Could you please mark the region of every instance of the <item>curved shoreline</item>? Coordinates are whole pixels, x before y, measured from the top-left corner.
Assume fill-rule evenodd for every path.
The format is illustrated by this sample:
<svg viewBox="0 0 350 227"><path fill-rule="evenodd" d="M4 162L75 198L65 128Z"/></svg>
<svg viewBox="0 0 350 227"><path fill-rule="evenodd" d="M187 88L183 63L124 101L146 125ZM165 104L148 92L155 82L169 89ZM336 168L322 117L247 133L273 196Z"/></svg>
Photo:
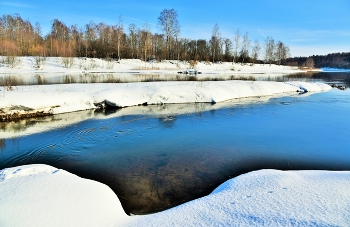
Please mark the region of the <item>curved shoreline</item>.
<svg viewBox="0 0 350 227"><path fill-rule="evenodd" d="M296 225L309 226L347 225L350 220L348 205L350 201L350 195L348 189L350 185L350 171L295 171L263 170L255 171L238 176L223 183L207 196L186 203L159 213L139 216L127 216L122 208L119 200L109 187L98 182L81 178L64 170L41 164L20 166L0 170L0 192L2 196L0 200L0 222L8 226L151 226L195 226L199 225L212 226L280 226L292 226Z"/></svg>
<svg viewBox="0 0 350 227"><path fill-rule="evenodd" d="M192 103L215 103L222 102L227 100L254 97L270 96L283 93L298 92L317 92L326 91L332 89L330 86L322 83L294 82L248 81L187 81L185 82L146 82L119 84L61 84L55 85L23 86L10 90L4 90L2 96L0 96L0 121L7 121L26 117L43 116L100 108L106 105L119 108L142 105L156 105L169 104Z"/></svg>

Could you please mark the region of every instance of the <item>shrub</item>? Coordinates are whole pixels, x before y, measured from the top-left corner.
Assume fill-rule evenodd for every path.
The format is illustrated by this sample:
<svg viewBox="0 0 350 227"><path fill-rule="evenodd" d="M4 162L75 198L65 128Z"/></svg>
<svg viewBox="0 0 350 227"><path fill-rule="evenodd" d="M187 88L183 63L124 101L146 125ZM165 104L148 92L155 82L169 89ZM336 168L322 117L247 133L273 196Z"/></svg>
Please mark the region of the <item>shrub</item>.
<svg viewBox="0 0 350 227"><path fill-rule="evenodd" d="M195 60L190 60L189 65L190 63L190 68L193 69L195 69L196 64L197 66L197 61Z"/></svg>
<svg viewBox="0 0 350 227"><path fill-rule="evenodd" d="M71 68L73 66L74 62L74 58L72 57L61 57L62 63L63 64L65 68Z"/></svg>

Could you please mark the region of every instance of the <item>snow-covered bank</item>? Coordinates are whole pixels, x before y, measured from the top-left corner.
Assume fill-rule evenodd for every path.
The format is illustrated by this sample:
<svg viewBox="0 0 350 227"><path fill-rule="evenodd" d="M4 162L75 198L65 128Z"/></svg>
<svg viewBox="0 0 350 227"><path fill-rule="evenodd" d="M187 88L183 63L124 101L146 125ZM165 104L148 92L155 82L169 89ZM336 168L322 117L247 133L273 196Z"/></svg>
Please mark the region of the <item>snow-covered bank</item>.
<svg viewBox="0 0 350 227"><path fill-rule="evenodd" d="M173 74L191 68L189 62L172 60L166 60L159 62L153 61L149 62L145 62L138 59L123 59L119 61L107 61L102 59L92 58L72 58L73 62L72 66L68 68L64 66L62 58L58 57L49 57L37 66L35 59L35 57L18 57L20 63L13 68L11 68L6 65L0 65L0 74L19 74L23 75L30 74L47 74L64 73L68 74L91 73L126 73L163 74ZM233 75L238 74L257 74L255 73L270 75L284 75L293 73L304 72L296 67L269 65L263 65L257 64L253 65L247 64L243 65L239 64L232 64L232 62L222 62L218 63L202 62L198 62L194 67L195 69L200 71L204 74L229 74Z"/></svg>
<svg viewBox="0 0 350 227"><path fill-rule="evenodd" d="M5 169L0 172L0 225L5 226L145 226L347 226L350 220L350 172L310 171L293 171L261 170L245 174L232 179L222 184L208 196L192 201L169 210L154 214L142 216L126 216L116 196L108 187L97 182L80 178L63 170L59 170L46 165L29 165Z"/></svg>
<svg viewBox="0 0 350 227"><path fill-rule="evenodd" d="M111 189L107 186L98 182L81 178L77 176L50 166L44 165L29 165L6 169L0 171L0 226L8 227L31 226L114 226L124 218L128 218L121 206L120 202Z"/></svg>
<svg viewBox="0 0 350 227"><path fill-rule="evenodd" d="M163 212L147 216L139 216L132 220L128 221L124 226L239 226L347 226L350 222L350 172L306 171L294 171L260 170L239 176L224 183L207 196L187 203Z"/></svg>
<svg viewBox="0 0 350 227"><path fill-rule="evenodd" d="M26 86L19 86L10 90L3 87L0 92L0 115L2 119L21 118L21 116L30 116L39 113L39 115L64 113L90 109L94 109L98 103L107 103L112 106L119 107L125 107L145 104L150 105L182 103L215 103L233 99L252 97L269 96L284 93L302 91L324 91L332 89L328 85L321 83L291 82L285 83L280 82L258 81L205 81L201 82L195 81L188 81L186 82L158 82L136 83L114 84L77 84Z"/></svg>
<svg viewBox="0 0 350 227"><path fill-rule="evenodd" d="M90 110L60 114L41 117L40 119L36 118L24 118L19 120L7 122L0 122L0 138L17 138L19 137L51 130L64 127L90 119L104 119L117 117L137 115L150 116L157 116L163 118L171 118L178 115L198 113L226 108L234 108L243 105L256 104L268 102L272 98L278 98L290 95L289 93L283 93L277 95L239 99L235 99L224 102L216 103L215 105L208 103L182 104L157 105L139 106L135 106L128 108L123 108L112 110L103 111L94 109ZM310 94L308 92L303 94L295 94L296 97L304 97Z"/></svg>

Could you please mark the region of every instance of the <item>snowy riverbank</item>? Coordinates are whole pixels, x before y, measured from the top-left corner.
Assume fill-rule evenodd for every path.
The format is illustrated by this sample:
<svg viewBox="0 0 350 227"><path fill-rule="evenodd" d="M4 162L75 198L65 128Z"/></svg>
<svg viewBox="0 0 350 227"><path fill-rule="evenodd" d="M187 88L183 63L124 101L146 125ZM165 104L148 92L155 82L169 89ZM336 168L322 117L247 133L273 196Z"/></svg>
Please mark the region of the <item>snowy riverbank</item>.
<svg viewBox="0 0 350 227"><path fill-rule="evenodd" d="M123 59L119 61L114 60L110 61L96 58L70 58L71 66L65 67L62 57L48 57L37 65L35 57L18 57L18 63L12 68L5 64L0 64L0 74L19 74L23 75L34 74L55 74L59 73L72 74L101 73L131 73L154 74L176 74L177 72L193 68L199 71L203 74L227 74L234 75L249 74L282 75L301 72L305 72L295 67L272 65L265 64L267 65L256 64L252 65L248 64L232 64L232 62L220 62L216 63L206 62L199 62L191 68L190 62L173 60L166 60L159 62L155 61L145 62L138 59Z"/></svg>
<svg viewBox="0 0 350 227"><path fill-rule="evenodd" d="M201 82L193 81L185 82L158 82L136 83L108 84L71 84L28 86L19 86L14 89L10 90L3 87L0 93L0 115L3 120L19 118L29 116L39 116L71 112L96 108L100 105L106 104L116 107L124 107L142 105L155 105L181 103L215 103L233 99L252 97L270 96L283 93L294 92L316 92L330 90L331 86L321 83L292 82L246 81L205 81Z"/></svg>
<svg viewBox="0 0 350 227"><path fill-rule="evenodd" d="M165 75L176 74L191 67L188 62L178 61L146 62L136 59L128 59L117 61L108 61L100 59L82 58L71 58L71 67L65 67L62 58L56 57L46 58L39 63L35 57L17 57L18 63L12 68L5 64L0 64L0 114L1 120L8 120L34 116L42 116L92 109L105 104L117 107L124 107L140 105L148 105L174 103L216 103L231 99L252 97L271 96L276 94L300 91L322 91L330 89L327 85L292 82L288 83L282 83L262 81L215 81L232 78L261 77L269 78L295 73L304 72L294 67L271 65L244 65L227 62L219 63L199 62L193 67L202 73L195 76L197 81L183 81L116 83L69 84L78 77L85 83L91 80L100 81L100 77L107 76L107 82L109 77L108 73L116 74L121 73L125 81L134 81L133 75L139 75L137 80L148 81L149 77L141 75L159 75L163 77L155 80L175 80ZM58 74L64 78L68 84L41 85L23 86L16 86L16 84L31 84L35 81L39 84L44 84L48 78L56 78ZM112 81L119 80L121 76L113 77ZM88 80L86 75L90 75L98 73ZM178 74L180 79L185 76ZM214 81L201 81L209 79Z"/></svg>
<svg viewBox="0 0 350 227"><path fill-rule="evenodd" d="M94 181L81 178L68 172L45 165L29 165L5 169L0 172L0 222L2 226L128 226L346 226L350 221L350 191L350 172L314 171L293 171L261 170L248 173L229 180L218 187L209 195L168 210L155 214L140 216L126 216L117 197L107 186Z"/></svg>
<svg viewBox="0 0 350 227"><path fill-rule="evenodd" d="M187 114L218 110L224 108L238 108L242 105L259 104L268 102L271 98L279 98L287 96L291 96L301 98L309 96L314 93L305 93L301 94L297 93L294 94L290 93L282 93L277 95L237 99L233 99L226 102L221 102L214 105L210 103L174 104L140 106L136 106L129 108L123 108L112 110L108 110L104 111L99 109L92 109L84 111L73 112L42 117L38 121L38 118L24 118L20 120L0 123L0 138L16 138L32 134L44 132L50 130L64 127L90 119L101 119L101 120L110 118L137 115L141 115L150 117L153 116L159 116L169 120L175 116Z"/></svg>

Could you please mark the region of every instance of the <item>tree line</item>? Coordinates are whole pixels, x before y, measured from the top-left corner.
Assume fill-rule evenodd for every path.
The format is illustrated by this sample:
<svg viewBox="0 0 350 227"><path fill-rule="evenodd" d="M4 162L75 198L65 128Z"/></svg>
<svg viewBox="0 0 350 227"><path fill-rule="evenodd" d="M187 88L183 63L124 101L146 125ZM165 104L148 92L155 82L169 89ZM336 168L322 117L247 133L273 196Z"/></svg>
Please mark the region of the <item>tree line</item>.
<svg viewBox="0 0 350 227"><path fill-rule="evenodd" d="M326 55L315 55L307 57L296 57L287 59L287 64L293 66L305 67L314 68L314 67L319 68L329 67L333 68L337 68L350 69L350 52L344 52L340 53L333 53Z"/></svg>
<svg viewBox="0 0 350 227"><path fill-rule="evenodd" d="M19 14L0 16L0 56L31 56L54 57L84 57L114 59L121 59L162 60L166 59L171 60L221 61L240 63L269 63L286 64L286 59L290 56L289 47L280 41L276 41L268 36L263 44L258 41L251 42L247 32L243 34L238 29L232 39L222 37L219 26L215 23L210 39L191 39L180 37L180 28L177 11L173 9L164 9L158 17L158 25L161 29L162 33L152 33L150 27L147 23L142 27L138 27L134 24L130 24L125 28L121 16L115 25L109 25L102 22L98 23L90 22L81 27L74 25L69 26L57 19L53 20L51 24L51 31L43 36L41 27L38 22L32 25L29 20L23 20ZM264 60L258 60L260 55Z"/></svg>

